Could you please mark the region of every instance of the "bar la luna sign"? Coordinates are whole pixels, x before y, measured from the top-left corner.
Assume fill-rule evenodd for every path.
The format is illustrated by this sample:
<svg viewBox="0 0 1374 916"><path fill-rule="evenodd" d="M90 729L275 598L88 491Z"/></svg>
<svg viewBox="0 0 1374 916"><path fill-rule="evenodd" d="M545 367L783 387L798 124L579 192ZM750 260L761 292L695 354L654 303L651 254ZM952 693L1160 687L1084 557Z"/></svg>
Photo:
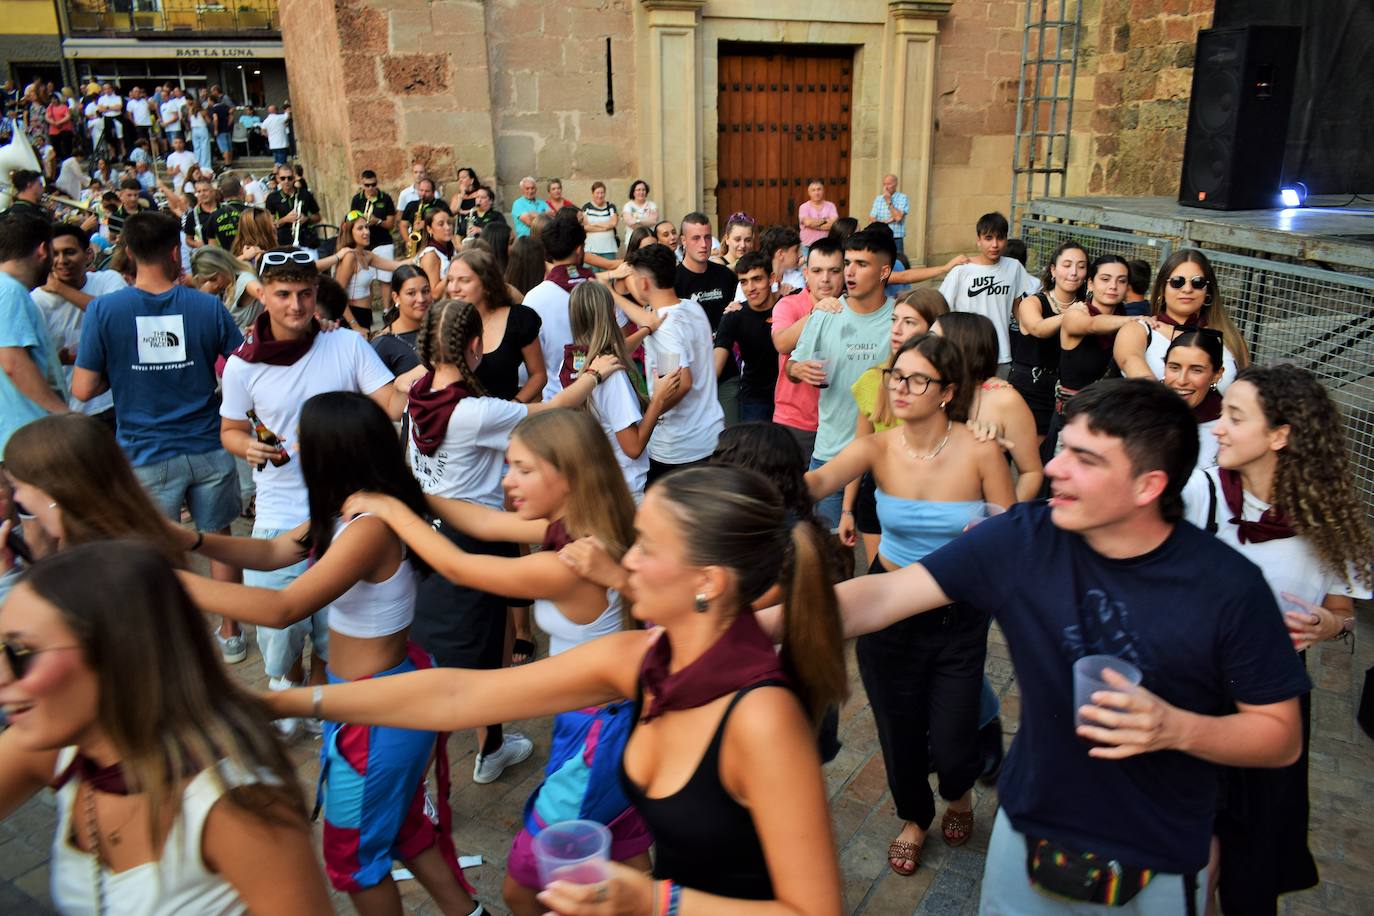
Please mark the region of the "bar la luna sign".
<svg viewBox="0 0 1374 916"><path fill-rule="evenodd" d="M173 57L180 58L253 58L257 56L256 50L252 48L230 47L179 47L174 49Z"/></svg>

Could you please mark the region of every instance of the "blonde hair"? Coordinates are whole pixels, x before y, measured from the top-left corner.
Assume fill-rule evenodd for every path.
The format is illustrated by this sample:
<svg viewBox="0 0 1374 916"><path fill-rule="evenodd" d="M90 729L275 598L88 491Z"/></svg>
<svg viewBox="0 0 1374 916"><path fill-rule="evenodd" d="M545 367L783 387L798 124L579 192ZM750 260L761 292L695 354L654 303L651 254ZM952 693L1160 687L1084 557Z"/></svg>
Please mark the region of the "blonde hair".
<svg viewBox="0 0 1374 916"><path fill-rule="evenodd" d="M576 286L570 296L568 310L574 345L585 347L588 361L602 355L615 355L631 376L632 382L638 381L637 374L623 335L615 320L613 295L602 283L587 282ZM638 384L633 383L642 413L648 402ZM589 399L587 408L594 411L594 406Z"/></svg>
<svg viewBox="0 0 1374 916"><path fill-rule="evenodd" d="M226 306L232 307L238 304L232 300L235 289L235 281L240 273L252 271L252 266L218 246L206 245L196 250L191 256L192 276L198 279L205 279L216 276L226 276L230 281L221 293L221 298Z"/></svg>

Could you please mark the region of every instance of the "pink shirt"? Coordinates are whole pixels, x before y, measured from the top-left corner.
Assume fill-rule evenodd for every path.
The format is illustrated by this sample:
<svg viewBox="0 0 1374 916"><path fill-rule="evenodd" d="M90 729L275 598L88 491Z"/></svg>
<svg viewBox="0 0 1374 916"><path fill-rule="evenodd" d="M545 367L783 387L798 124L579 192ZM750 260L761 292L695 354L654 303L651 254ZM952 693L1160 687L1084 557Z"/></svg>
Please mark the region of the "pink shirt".
<svg viewBox="0 0 1374 916"><path fill-rule="evenodd" d="M818 402L820 389L815 386L791 381L783 370L790 354L779 353L779 373L775 391L775 411L773 419L775 423L810 432L816 431L818 427ZM803 290L778 300L774 307L772 318L774 334L786 329L812 311L813 302L808 292Z"/></svg>
<svg viewBox="0 0 1374 916"><path fill-rule="evenodd" d="M809 199L798 208L799 224L799 232L802 244L808 247L829 234L826 230L807 227L799 223L802 218L829 220L838 219L838 212L833 202L825 201L818 209Z"/></svg>

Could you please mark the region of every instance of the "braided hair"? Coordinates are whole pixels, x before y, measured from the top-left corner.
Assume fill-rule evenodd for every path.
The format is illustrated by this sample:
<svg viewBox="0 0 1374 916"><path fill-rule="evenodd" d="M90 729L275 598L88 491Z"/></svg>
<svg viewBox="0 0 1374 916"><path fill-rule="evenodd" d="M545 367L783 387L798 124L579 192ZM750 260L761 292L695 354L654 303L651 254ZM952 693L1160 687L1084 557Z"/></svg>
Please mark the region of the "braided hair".
<svg viewBox="0 0 1374 916"><path fill-rule="evenodd" d="M476 307L468 302L456 299L445 299L433 304L428 310L417 334L416 349L421 361L432 370L441 365L451 365L457 368L464 386L475 396L485 397L487 392L467 362L466 353L472 341L481 339L482 319Z"/></svg>

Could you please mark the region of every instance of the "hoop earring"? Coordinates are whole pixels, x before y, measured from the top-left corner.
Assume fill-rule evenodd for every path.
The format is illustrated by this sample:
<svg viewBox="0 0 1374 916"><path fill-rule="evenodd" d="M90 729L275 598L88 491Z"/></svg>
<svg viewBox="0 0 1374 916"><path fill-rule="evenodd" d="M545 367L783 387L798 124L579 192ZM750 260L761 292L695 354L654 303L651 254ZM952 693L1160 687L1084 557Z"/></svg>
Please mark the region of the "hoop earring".
<svg viewBox="0 0 1374 916"><path fill-rule="evenodd" d="M703 593L699 593L695 596L694 605L694 610L698 613L705 613L709 608L709 602L707 596Z"/></svg>

